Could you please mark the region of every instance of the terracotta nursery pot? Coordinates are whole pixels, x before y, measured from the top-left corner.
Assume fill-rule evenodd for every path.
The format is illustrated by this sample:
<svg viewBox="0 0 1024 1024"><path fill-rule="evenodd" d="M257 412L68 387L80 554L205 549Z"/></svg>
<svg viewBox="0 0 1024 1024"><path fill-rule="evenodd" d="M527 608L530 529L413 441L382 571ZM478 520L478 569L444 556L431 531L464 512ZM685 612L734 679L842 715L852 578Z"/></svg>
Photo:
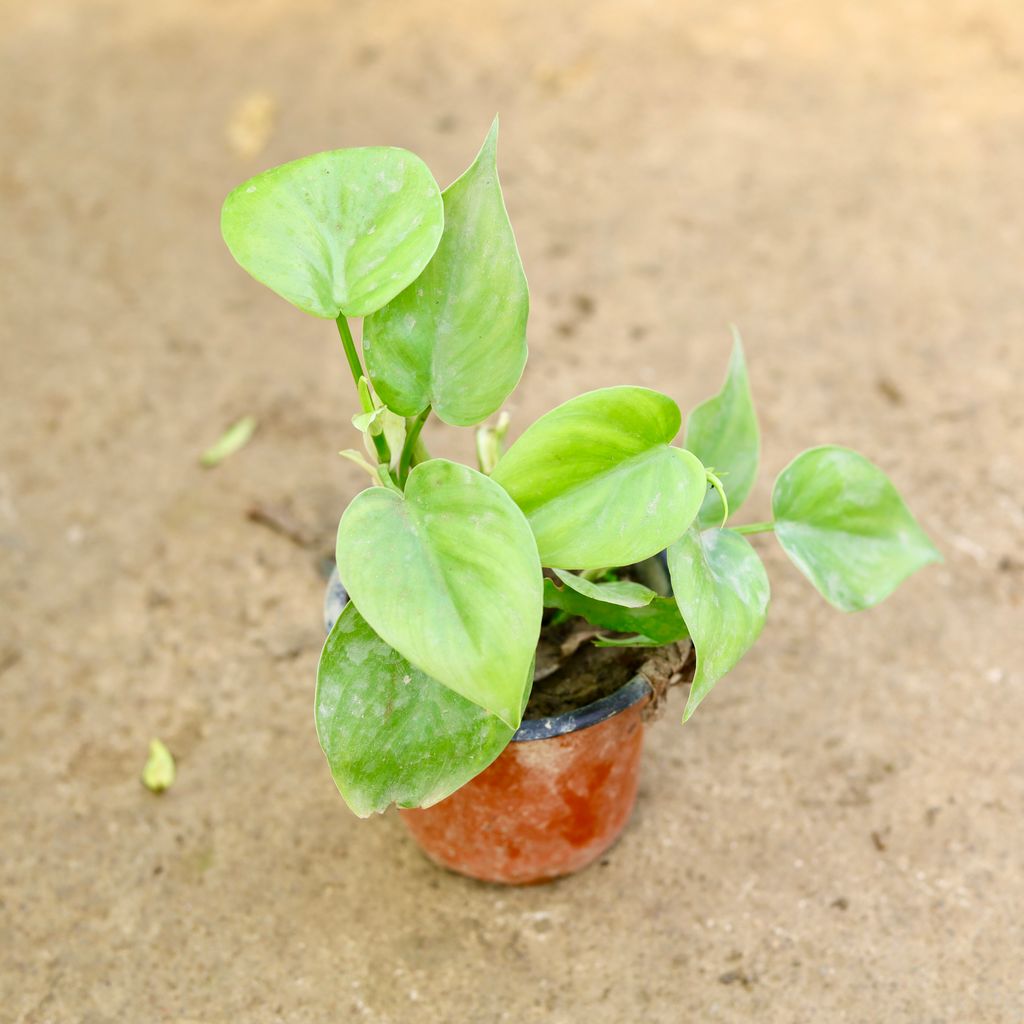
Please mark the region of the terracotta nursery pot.
<svg viewBox="0 0 1024 1024"><path fill-rule="evenodd" d="M488 882L519 884L542 882L575 872L593 862L617 840L628 822L636 799L644 731L643 710L653 695L650 683L639 674L617 691L584 707L550 718L524 720L508 746L490 766L446 799L426 809L400 810L400 816L429 859L456 872ZM335 573L329 582L325 602L325 623L329 631L348 598Z"/></svg>
<svg viewBox="0 0 1024 1024"><path fill-rule="evenodd" d="M651 685L639 675L615 693L579 709L551 718L525 720L509 745L489 767L449 797L430 808L400 811L405 824L429 858L442 866L484 881L517 884L540 882L575 872L594 861L615 842L629 820L636 798L644 728L641 711L651 697Z"/></svg>

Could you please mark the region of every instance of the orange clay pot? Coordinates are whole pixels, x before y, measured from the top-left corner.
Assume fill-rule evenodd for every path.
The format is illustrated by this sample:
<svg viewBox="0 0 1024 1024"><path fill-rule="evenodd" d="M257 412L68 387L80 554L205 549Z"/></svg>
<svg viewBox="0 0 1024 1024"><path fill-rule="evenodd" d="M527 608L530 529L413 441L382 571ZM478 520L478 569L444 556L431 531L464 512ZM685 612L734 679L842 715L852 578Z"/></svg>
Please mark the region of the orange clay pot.
<svg viewBox="0 0 1024 1024"><path fill-rule="evenodd" d="M616 841L627 823L635 803L644 728L642 712L651 695L650 683L639 675L617 692L585 707L556 717L524 721L510 744L489 767L449 797L430 808L400 811L406 826L431 860L449 869L485 881L510 884L537 883L575 872L594 861Z"/></svg>

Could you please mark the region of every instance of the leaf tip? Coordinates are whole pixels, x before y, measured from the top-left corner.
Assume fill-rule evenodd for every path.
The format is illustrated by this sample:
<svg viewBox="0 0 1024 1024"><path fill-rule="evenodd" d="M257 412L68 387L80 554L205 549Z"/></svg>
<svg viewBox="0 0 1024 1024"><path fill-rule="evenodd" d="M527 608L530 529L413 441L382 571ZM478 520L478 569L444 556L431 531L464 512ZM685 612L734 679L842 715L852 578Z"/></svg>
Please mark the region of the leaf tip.
<svg viewBox="0 0 1024 1024"><path fill-rule="evenodd" d="M497 146L499 131L499 118L496 113L484 141L478 154L475 163L481 164L485 162L496 168L497 152Z"/></svg>
<svg viewBox="0 0 1024 1024"><path fill-rule="evenodd" d="M927 533L921 527L921 533L925 542L926 552L922 567L929 564L945 564L945 558L942 552Z"/></svg>
<svg viewBox="0 0 1024 1024"><path fill-rule="evenodd" d="M513 708L510 706L497 709L493 709L492 713L514 732L518 730L522 722L522 710L519 706Z"/></svg>
<svg viewBox="0 0 1024 1024"><path fill-rule="evenodd" d="M741 360L744 358L744 348L741 333L738 327L734 322L729 322L729 328L733 341L733 358Z"/></svg>

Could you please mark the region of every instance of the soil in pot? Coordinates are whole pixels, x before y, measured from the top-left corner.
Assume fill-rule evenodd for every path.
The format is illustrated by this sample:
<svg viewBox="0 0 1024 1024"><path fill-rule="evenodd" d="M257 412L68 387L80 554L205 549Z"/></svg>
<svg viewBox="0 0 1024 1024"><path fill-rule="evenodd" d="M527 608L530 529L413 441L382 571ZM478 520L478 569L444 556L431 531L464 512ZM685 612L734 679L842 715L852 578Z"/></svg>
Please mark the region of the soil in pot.
<svg viewBox="0 0 1024 1024"><path fill-rule="evenodd" d="M595 628L582 619L574 618L564 622L544 625L538 645L533 688L524 719L552 717L576 710L614 693L640 673L647 678L654 692L648 708L649 713L660 707L669 686L692 679L694 665L692 648L688 641L659 648L631 647L596 647L592 641L598 635L615 635Z"/></svg>

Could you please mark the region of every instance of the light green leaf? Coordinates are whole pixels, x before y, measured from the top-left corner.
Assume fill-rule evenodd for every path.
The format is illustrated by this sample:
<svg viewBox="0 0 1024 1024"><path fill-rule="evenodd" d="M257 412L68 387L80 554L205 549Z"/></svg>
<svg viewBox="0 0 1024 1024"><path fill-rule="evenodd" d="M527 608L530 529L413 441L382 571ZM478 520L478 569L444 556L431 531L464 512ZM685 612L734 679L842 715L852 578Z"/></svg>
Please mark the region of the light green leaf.
<svg viewBox="0 0 1024 1024"><path fill-rule="evenodd" d="M257 427L257 420L252 416L245 416L232 425L214 444L204 451L200 458L200 464L205 468L212 468L218 465L225 459L242 449L251 439Z"/></svg>
<svg viewBox="0 0 1024 1024"><path fill-rule="evenodd" d="M618 605L629 608L639 608L649 605L658 595L652 590L642 584L627 580L598 583L593 582L575 574L554 568L553 573L567 586L581 594L595 600Z"/></svg>
<svg viewBox="0 0 1024 1024"><path fill-rule="evenodd" d="M861 610L879 603L912 573L930 563L941 561L941 556L904 503L884 472L863 456L845 447L823 446L804 451L777 478L772 497L776 536L789 557L830 603L845 611Z"/></svg>
<svg viewBox="0 0 1024 1024"><path fill-rule="evenodd" d="M697 663L683 718L687 720L717 681L735 665L757 639L764 625L770 593L768 578L759 556L744 537L729 529L713 529L701 532L694 528L668 549L667 554L674 594L695 648Z"/></svg>
<svg viewBox="0 0 1024 1024"><path fill-rule="evenodd" d="M383 418L386 412L386 407L381 406L369 411L353 415L351 424L361 433L368 433L372 436L379 435L383 430Z"/></svg>
<svg viewBox="0 0 1024 1024"><path fill-rule="evenodd" d="M677 604L672 597L655 597L647 606L632 608L595 599L570 588L561 588L552 580L544 579L544 603L546 607L558 609L571 615L579 616L597 627L623 633L637 633L649 638L658 645L668 644L685 638L688 634Z"/></svg>
<svg viewBox="0 0 1024 1024"><path fill-rule="evenodd" d="M337 560L340 579L361 614L384 640L425 673L514 726L519 725L524 687L538 638L542 611L542 579L536 546L525 518L501 487L479 472L441 458L417 465L408 476L405 493L374 487L359 494L343 515L338 529Z"/></svg>
<svg viewBox="0 0 1024 1024"><path fill-rule="evenodd" d="M697 406L688 417L684 447L692 452L720 479L727 497L730 514L738 510L750 492L757 473L760 443L759 429L751 395L741 339L734 328L734 345L726 381L718 394ZM700 525L721 526L724 509L720 495L713 489L708 491L698 517Z"/></svg>
<svg viewBox="0 0 1024 1024"><path fill-rule="evenodd" d="M406 435L406 420L394 413L385 406L379 406L370 411L357 414L352 417L352 425L361 432L366 453L374 460L379 456L373 438L383 433L392 454L392 468L396 467Z"/></svg>
<svg viewBox="0 0 1024 1024"><path fill-rule="evenodd" d="M681 536L692 522L704 497L706 480L703 466L692 453L668 445L680 428L681 416L673 400L647 388L623 386L589 392L559 406L532 424L501 458L491 476L510 493L530 521L544 566L568 569L586 569L633 564L653 555Z"/></svg>
<svg viewBox="0 0 1024 1024"><path fill-rule="evenodd" d="M160 740L155 738L150 741L148 757L143 769L142 782L150 790L155 793L162 793L172 786L176 777L176 768L174 758L164 743Z"/></svg>
<svg viewBox="0 0 1024 1024"><path fill-rule="evenodd" d="M419 275L436 250L443 228L443 208L439 190L427 166L414 154L398 148L376 147L335 150L312 155L263 172L234 189L225 200L221 221L222 234L233 256L247 272L297 307L318 317L363 316L374 312L409 285Z"/></svg>
<svg viewBox="0 0 1024 1024"><path fill-rule="evenodd" d="M527 283L501 193L496 164L497 119L480 152L468 170L443 192L445 227L438 249L422 274L412 284L364 323L363 352L376 390L388 406L405 416L415 416L430 404L441 421L460 426L476 425L497 410L517 385L526 361L526 327L529 303Z"/></svg>
<svg viewBox="0 0 1024 1024"><path fill-rule="evenodd" d="M348 604L334 625L322 652L318 671L315 710L317 733L337 786L349 807L361 818L384 810L393 802L402 807L425 807L445 798L489 765L510 742L514 728L414 667L371 629L352 603Z"/></svg>
<svg viewBox="0 0 1024 1024"><path fill-rule="evenodd" d="M383 428L383 433L392 455L391 464L391 469L397 469L402 449L406 439L408 427L406 419L396 414L386 407L381 421Z"/></svg>

